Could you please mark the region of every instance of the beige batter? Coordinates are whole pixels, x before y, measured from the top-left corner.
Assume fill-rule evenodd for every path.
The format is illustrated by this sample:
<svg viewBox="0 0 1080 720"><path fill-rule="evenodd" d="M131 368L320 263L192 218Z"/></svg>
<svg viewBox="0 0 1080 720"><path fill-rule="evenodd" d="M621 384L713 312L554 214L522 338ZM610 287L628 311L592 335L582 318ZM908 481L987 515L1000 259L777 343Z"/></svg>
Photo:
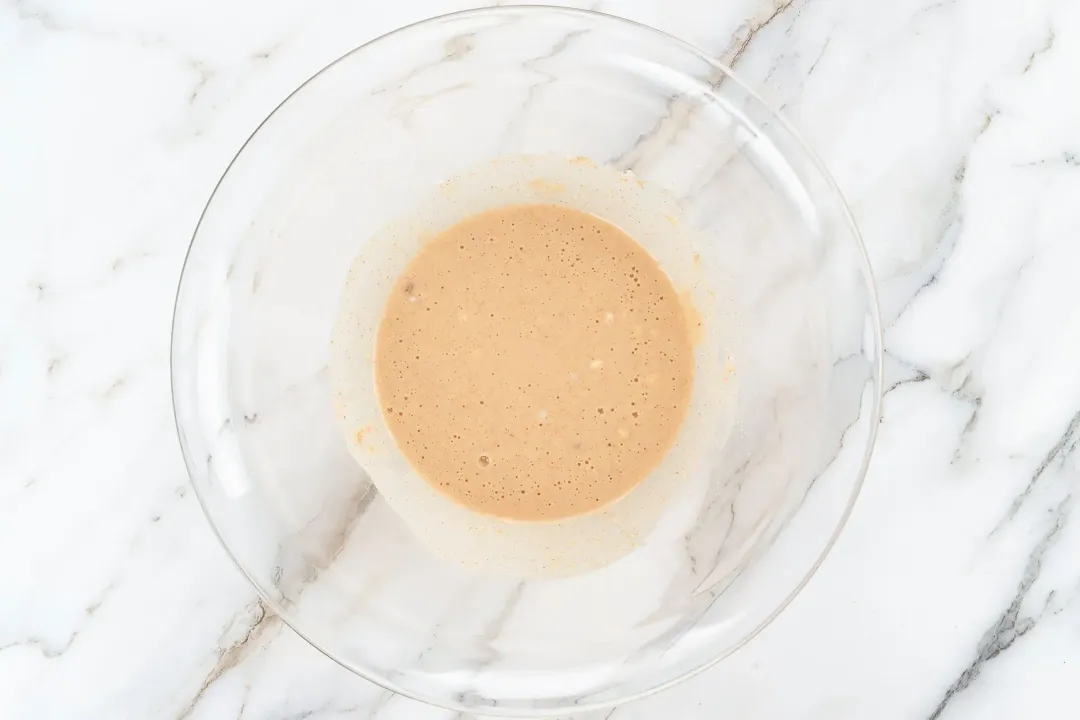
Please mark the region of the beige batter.
<svg viewBox="0 0 1080 720"><path fill-rule="evenodd" d="M446 230L423 247L394 286L378 331L375 359L376 386L384 418L401 451L421 476L454 501L478 512L514 520L553 520L586 513L624 496L659 463L676 438L690 400L693 377L692 337L685 311L668 277L640 245L618 228L594 216L557 205L517 205L477 214Z"/></svg>

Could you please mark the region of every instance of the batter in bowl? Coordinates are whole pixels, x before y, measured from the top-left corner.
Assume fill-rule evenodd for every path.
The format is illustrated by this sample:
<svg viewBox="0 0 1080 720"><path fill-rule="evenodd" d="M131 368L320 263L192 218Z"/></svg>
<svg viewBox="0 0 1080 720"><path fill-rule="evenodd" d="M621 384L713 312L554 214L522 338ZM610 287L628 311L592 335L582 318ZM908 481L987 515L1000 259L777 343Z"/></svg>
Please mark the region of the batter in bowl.
<svg viewBox="0 0 1080 720"><path fill-rule="evenodd" d="M675 288L653 258L623 230L595 216L560 205L511 205L471 216L437 235L412 260L391 291L378 331L374 358L376 388L383 416L397 445L417 473L440 492L473 511L510 520L547 521L581 515L611 503L629 492L657 466L677 437L691 398L694 362L691 326Z"/></svg>

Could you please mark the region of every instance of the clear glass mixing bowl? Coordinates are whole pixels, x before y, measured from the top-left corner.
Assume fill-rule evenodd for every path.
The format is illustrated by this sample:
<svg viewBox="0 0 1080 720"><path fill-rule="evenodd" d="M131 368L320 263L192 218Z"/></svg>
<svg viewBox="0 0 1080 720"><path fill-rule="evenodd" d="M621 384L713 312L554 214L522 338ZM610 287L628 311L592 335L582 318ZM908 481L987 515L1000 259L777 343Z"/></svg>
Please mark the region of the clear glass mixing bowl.
<svg viewBox="0 0 1080 720"><path fill-rule="evenodd" d="M723 67L683 42L641 25L592 12L537 7L474 10L420 22L370 42L329 65L286 99L254 133L229 166L204 211L185 263L173 320L172 379L177 426L191 479L214 531L268 605L313 645L355 673L405 695L449 708L515 716L536 716L613 704L654 691L701 670L731 653L769 623L805 584L833 543L852 507L867 467L879 414L881 345L874 285L858 232L834 182L793 131ZM682 205L683 217L732 271L724 289L736 307L741 339L733 352L739 383L735 429L717 442L704 486L695 486L685 518L661 525L638 550L611 565L572 578L538 579L483 572L442 560L420 544L349 455L336 422L328 376L329 339L341 287L361 245L447 178L500 155L551 154L588 157L670 190ZM719 368L694 382L718 382L726 370Z"/></svg>

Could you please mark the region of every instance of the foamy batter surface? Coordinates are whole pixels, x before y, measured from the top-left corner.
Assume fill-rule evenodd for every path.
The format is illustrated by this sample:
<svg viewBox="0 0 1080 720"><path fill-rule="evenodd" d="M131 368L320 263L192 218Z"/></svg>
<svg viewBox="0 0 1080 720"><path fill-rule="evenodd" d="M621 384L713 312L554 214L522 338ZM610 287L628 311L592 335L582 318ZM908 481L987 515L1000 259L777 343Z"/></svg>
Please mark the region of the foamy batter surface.
<svg viewBox="0 0 1080 720"><path fill-rule="evenodd" d="M586 513L624 496L660 462L676 438L690 400L694 368L690 329L676 290L651 256L622 230L594 216L558 205L517 205L477 214L446 230L423 247L394 286L378 331L375 358L376 386L384 418L402 453L425 480L460 504L485 514L519 520L552 520Z"/></svg>

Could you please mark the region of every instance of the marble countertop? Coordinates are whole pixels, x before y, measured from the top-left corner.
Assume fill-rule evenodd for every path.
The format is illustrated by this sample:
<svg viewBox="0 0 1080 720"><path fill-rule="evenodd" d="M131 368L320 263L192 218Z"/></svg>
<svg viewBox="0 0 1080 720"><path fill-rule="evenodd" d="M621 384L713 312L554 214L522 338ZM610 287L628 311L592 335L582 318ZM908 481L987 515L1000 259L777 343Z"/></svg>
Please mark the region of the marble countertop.
<svg viewBox="0 0 1080 720"><path fill-rule="evenodd" d="M864 0L601 0L590 7L646 22L689 40L728 63L795 123L833 171L862 229L880 286L887 352L883 419L870 473L847 529L817 575L778 620L734 656L675 689L591 717L617 720L1074 718L1080 699L1080 520L1075 520L1080 482L1080 295L1078 289L1080 206L1080 3L1062 1ZM283 96L324 65L358 44L403 24L468 4L442 0L395 3L317 2L178 2L7 0L0 2L0 445L0 718L441 719L467 717L407 700L353 676L309 646L266 610L218 546L189 487L172 420L168 370L170 317L182 260L202 206L234 151Z"/></svg>

